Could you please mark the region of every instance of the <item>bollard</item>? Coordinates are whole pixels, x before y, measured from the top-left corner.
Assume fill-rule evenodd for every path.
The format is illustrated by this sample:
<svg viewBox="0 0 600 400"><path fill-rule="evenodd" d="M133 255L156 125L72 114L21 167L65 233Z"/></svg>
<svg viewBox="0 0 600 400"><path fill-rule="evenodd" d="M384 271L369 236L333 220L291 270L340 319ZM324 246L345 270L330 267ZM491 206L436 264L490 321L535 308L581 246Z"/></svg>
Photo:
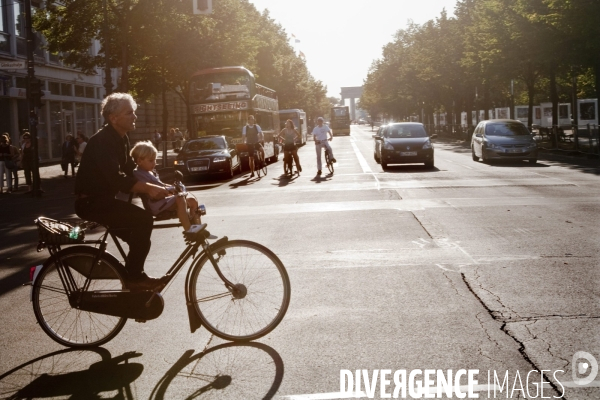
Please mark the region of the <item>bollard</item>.
<svg viewBox="0 0 600 400"><path fill-rule="evenodd" d="M573 125L572 127L573 135L573 139L575 143L575 151L579 152L579 145L578 130L578 126Z"/></svg>
<svg viewBox="0 0 600 400"><path fill-rule="evenodd" d="M587 126L588 132L588 141L590 149L590 153L593 153L594 151L593 143L592 138L592 132L590 124L588 122Z"/></svg>

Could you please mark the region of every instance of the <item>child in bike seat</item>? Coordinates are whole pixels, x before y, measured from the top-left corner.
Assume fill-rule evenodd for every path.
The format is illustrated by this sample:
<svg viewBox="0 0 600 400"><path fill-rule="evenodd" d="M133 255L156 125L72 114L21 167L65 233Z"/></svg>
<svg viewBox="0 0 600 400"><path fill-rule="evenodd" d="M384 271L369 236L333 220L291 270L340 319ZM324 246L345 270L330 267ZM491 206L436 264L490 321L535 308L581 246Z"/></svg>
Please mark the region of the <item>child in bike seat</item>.
<svg viewBox="0 0 600 400"><path fill-rule="evenodd" d="M163 186L173 194L162 199L155 200L150 198L145 194L140 194L145 208L155 216L166 210L176 210L179 219L186 232L192 224L198 224L200 221L200 217L197 200L191 196L187 197L181 194L177 194L174 186L163 183L154 170L156 165L157 150L150 141L142 141L135 144L130 153L137 166L132 173L138 181L151 183L157 185ZM187 211L188 207L190 212L189 217Z"/></svg>

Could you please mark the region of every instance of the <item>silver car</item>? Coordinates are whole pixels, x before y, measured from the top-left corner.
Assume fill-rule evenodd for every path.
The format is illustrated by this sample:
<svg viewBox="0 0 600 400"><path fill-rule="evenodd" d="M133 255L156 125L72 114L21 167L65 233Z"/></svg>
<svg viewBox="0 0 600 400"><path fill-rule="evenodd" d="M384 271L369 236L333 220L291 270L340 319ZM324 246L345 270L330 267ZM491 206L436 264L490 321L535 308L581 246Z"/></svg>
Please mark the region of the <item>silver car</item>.
<svg viewBox="0 0 600 400"><path fill-rule="evenodd" d="M520 121L507 119L484 120L478 124L473 134L471 143L472 159L477 162L481 158L482 162L499 159L526 160L534 164L537 162L538 152L538 148L533 136L524 124Z"/></svg>

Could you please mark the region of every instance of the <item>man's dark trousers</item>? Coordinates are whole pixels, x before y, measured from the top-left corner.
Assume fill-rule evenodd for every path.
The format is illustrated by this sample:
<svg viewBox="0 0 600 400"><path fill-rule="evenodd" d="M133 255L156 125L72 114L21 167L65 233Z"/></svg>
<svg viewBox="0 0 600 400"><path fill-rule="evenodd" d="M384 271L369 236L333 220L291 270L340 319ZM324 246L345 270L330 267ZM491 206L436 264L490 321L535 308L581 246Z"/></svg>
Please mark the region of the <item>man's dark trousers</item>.
<svg viewBox="0 0 600 400"><path fill-rule="evenodd" d="M126 267L131 280L142 279L145 260L149 252L151 245L150 238L153 226L153 218L151 214L139 207L123 201L108 197L83 197L75 201L75 210L78 216L84 220L93 221L108 226L115 235L129 244L129 250Z"/></svg>

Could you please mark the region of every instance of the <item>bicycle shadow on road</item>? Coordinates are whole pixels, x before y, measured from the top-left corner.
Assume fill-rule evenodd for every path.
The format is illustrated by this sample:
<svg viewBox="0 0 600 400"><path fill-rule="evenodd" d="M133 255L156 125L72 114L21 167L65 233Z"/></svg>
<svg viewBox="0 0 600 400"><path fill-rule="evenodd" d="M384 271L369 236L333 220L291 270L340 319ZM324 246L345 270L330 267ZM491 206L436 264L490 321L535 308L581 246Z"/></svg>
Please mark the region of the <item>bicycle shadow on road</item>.
<svg viewBox="0 0 600 400"><path fill-rule="evenodd" d="M290 184L294 184L296 179L297 179L301 176L295 173L291 176L283 174L278 177L273 179L273 180L278 181L277 186L280 187L284 187L289 185Z"/></svg>
<svg viewBox="0 0 600 400"><path fill-rule="evenodd" d="M272 348L264 344L256 342L244 343L232 343L228 342L205 350L197 354L192 350L186 351L165 374L157 384L150 395L149 400L159 400L177 398L193 399L205 395L212 398L227 399L244 399L250 392L254 398L273 399L282 382L284 373L284 364L279 354Z"/></svg>
<svg viewBox="0 0 600 400"><path fill-rule="evenodd" d="M143 372L144 366L139 363L129 363L130 359L140 357L140 353L128 352L113 358L108 350L101 348L91 348L86 350L72 349L66 349L50 353L26 362L1 375L0 376L0 392L5 399L22 399L67 397L73 399L89 399L100 398L100 393L115 392L119 394L114 398L133 398L130 386Z"/></svg>
<svg viewBox="0 0 600 400"><path fill-rule="evenodd" d="M320 175L316 175L310 180L316 183L320 183L324 182L329 181L333 178L334 175L331 173L327 173L329 174Z"/></svg>

